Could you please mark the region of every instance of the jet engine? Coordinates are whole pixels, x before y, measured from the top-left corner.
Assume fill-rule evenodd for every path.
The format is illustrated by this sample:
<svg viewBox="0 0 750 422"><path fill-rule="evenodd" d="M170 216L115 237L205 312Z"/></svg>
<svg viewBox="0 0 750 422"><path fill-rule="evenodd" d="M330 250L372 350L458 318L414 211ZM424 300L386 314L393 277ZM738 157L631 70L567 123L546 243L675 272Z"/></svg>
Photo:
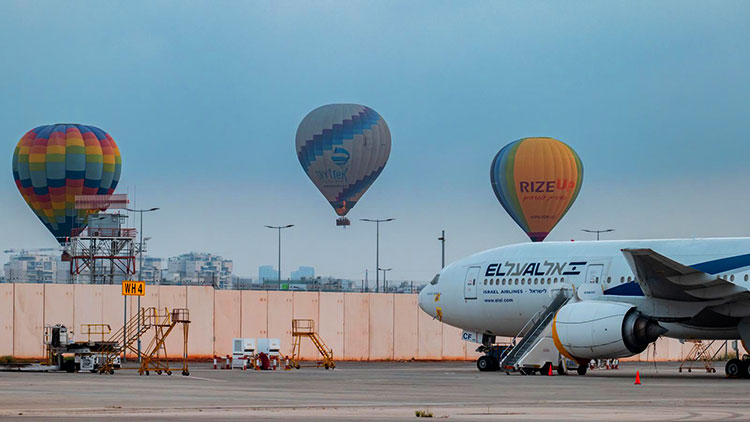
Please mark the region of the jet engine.
<svg viewBox="0 0 750 422"><path fill-rule="evenodd" d="M590 300L566 304L557 313L553 321L552 330L554 343L563 355L574 360L605 358L615 358L631 356L643 352L649 344L667 331L655 321L643 315L631 304Z"/></svg>

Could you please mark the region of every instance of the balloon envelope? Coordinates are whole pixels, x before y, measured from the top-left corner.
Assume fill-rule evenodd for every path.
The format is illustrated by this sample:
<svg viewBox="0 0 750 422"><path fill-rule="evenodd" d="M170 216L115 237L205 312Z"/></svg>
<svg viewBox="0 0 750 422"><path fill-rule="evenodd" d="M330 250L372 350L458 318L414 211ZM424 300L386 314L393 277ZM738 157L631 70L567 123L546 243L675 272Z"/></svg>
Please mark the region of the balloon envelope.
<svg viewBox="0 0 750 422"><path fill-rule="evenodd" d="M110 135L96 127L77 124L55 124L35 128L26 133L18 143L13 154L12 169L15 182L24 199L42 222L61 243L72 234L73 230L85 227L87 220L87 210L75 210L75 195L112 194L119 180L122 164L119 149Z"/></svg>
<svg viewBox="0 0 750 422"><path fill-rule="evenodd" d="M303 169L334 209L339 216L344 216L350 211L382 171L390 154L391 138L389 129L385 121L377 112L366 106L354 104L332 104L319 107L308 114L299 125L296 136L296 152Z"/></svg>
<svg viewBox="0 0 750 422"><path fill-rule="evenodd" d="M507 145L500 150L493 160L490 171L491 183L496 196L504 208L533 241L542 241L566 213L577 197L581 187L583 175L583 168L580 158L573 149L561 141L551 138L524 138Z"/></svg>

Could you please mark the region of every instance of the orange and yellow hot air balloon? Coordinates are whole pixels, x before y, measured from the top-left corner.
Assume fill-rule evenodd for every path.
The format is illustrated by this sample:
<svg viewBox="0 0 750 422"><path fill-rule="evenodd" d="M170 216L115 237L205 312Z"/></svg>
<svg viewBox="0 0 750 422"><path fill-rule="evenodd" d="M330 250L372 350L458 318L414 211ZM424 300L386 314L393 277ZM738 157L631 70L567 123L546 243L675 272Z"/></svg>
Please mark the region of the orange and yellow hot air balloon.
<svg viewBox="0 0 750 422"><path fill-rule="evenodd" d="M531 137L515 141L502 148L495 157L491 165L490 176L493 189L502 206L534 242L543 240L567 212L579 194L583 178L583 167L579 156L570 146L556 139L543 137Z"/></svg>

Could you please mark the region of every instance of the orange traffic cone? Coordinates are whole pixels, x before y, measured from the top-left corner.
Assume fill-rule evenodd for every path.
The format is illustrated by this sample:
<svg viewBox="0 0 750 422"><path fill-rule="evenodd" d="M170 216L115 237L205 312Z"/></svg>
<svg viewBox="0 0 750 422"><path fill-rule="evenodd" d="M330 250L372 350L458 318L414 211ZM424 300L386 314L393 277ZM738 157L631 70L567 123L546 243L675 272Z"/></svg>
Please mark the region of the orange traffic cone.
<svg viewBox="0 0 750 422"><path fill-rule="evenodd" d="M548 377L549 376L553 376L553 372L552 365L549 365Z"/></svg>
<svg viewBox="0 0 750 422"><path fill-rule="evenodd" d="M639 375L639 371L637 371L634 385L641 385L640 377Z"/></svg>

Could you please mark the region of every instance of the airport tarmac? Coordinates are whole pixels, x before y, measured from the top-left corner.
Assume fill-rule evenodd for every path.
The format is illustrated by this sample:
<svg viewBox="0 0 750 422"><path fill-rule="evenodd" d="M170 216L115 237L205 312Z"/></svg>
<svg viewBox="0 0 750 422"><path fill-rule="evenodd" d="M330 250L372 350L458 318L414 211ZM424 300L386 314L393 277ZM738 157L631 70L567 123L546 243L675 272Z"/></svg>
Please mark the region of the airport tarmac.
<svg viewBox="0 0 750 422"><path fill-rule="evenodd" d="M267 371L213 370L209 364L193 364L190 377L161 375L139 376L132 370L119 371L114 375L51 373L0 372L0 420L50 420L62 417L79 420L118 420L131 419L178 421L187 419L214 420L236 419L321 421L332 420L416 420L415 411L426 410L436 418L464 420L640 420L750 420L750 405L747 398L750 381L726 379L723 374L723 363L717 363L717 374L709 374L702 370L679 374L675 363L628 363L615 370L595 370L584 376L508 376L501 372L479 373L473 362L420 362L342 363L332 371L314 368L286 371ZM642 385L634 385L635 370L640 370Z"/></svg>

